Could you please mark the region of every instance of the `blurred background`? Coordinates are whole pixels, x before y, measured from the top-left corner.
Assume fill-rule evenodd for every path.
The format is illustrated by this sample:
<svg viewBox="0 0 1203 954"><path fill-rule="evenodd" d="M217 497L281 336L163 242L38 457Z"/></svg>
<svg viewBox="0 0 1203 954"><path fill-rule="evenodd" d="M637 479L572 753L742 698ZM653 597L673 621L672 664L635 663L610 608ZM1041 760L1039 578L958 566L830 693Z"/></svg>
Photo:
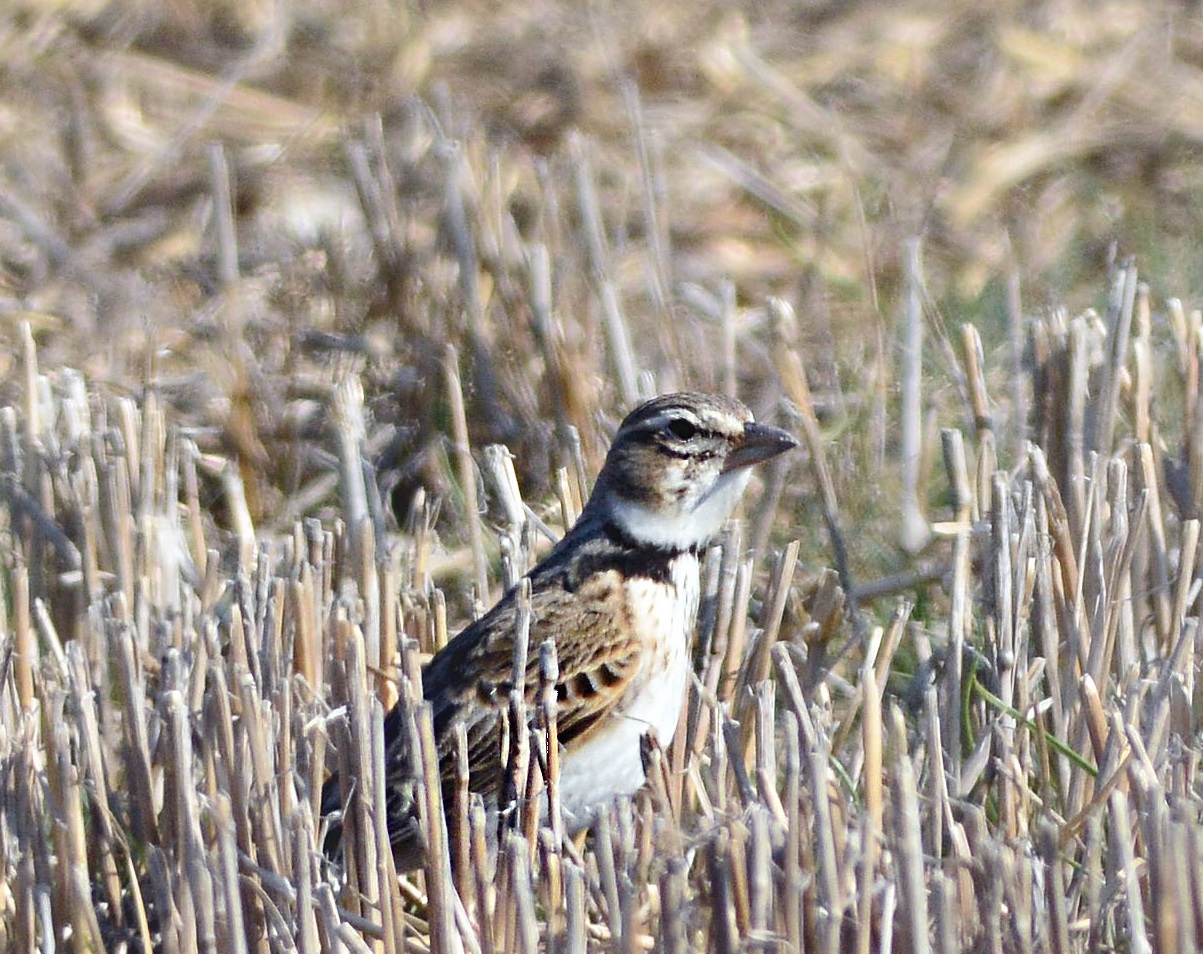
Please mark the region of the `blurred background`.
<svg viewBox="0 0 1203 954"><path fill-rule="evenodd" d="M763 414L781 403L774 358L783 342L800 348L845 511L886 522L857 541L853 560L863 574L881 574L906 563L896 538L898 326L908 287L921 307L926 336L924 409L953 408L952 424L971 419L958 384L956 326L971 320L983 334L998 422L1020 438L1007 383L1024 349L1024 321L1055 308L1103 307L1113 265L1133 255L1155 292L1188 297L1199 284L1203 121L1203 20L1195 3L742 2L192 2L9 0L0 11L0 388L16 400L17 323L30 322L44 366L72 365L117 394L155 390L203 451L239 461L253 518L268 531L335 506L326 411L331 383L349 369L363 378L372 427L369 442L399 524L419 491L432 500L448 494L446 369L449 345L464 379L472 441L510 446L527 496L544 499L575 427L586 463L596 467L615 422L639 394L685 386L735 391ZM783 490L793 536L820 527L813 484L803 479ZM793 306L785 328L764 307L771 296ZM913 238L920 253L908 280L904 251ZM923 433L928 459L939 439L934 424ZM213 520L222 524L220 493L212 493Z"/></svg>

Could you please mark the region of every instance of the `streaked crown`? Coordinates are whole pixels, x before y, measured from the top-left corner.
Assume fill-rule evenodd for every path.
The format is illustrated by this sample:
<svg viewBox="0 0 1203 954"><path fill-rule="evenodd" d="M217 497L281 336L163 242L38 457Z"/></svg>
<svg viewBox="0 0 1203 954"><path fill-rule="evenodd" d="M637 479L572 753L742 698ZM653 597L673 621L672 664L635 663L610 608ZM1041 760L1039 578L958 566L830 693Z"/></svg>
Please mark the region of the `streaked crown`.
<svg viewBox="0 0 1203 954"><path fill-rule="evenodd" d="M756 423L750 410L739 401L715 395L687 392L659 396L637 407L623 421L608 454L587 508L613 523L634 541L664 549L683 550L703 546L721 530L747 485L750 466L769 459L798 445L796 439L781 429Z"/></svg>

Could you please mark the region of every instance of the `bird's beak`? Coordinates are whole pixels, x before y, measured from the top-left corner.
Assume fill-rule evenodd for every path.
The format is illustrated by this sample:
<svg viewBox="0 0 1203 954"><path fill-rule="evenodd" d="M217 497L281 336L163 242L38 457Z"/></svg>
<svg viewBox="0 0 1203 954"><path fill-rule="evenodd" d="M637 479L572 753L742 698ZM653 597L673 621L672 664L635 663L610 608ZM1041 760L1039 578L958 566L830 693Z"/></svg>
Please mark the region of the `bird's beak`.
<svg viewBox="0 0 1203 954"><path fill-rule="evenodd" d="M798 441L794 436L779 428L755 422L750 422L745 425L742 443L727 457L723 467L724 473L763 462L798 446Z"/></svg>

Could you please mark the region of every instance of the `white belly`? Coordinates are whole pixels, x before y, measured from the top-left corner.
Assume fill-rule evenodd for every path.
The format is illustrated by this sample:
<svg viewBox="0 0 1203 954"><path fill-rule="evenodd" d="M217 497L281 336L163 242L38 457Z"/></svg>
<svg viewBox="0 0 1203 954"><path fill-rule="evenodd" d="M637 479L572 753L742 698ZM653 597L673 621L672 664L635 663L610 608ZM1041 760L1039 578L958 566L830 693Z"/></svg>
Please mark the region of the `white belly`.
<svg viewBox="0 0 1203 954"><path fill-rule="evenodd" d="M644 640L648 647L642 668L615 712L585 738L563 753L560 774L560 796L565 825L571 832L590 825L595 813L618 796L631 796L643 783L644 775L640 753L640 739L652 728L663 746L670 744L678 724L691 667L690 649L699 601L698 560L693 555L683 553L672 565L673 588L641 579L628 584L632 604L643 608L633 614L645 621Z"/></svg>

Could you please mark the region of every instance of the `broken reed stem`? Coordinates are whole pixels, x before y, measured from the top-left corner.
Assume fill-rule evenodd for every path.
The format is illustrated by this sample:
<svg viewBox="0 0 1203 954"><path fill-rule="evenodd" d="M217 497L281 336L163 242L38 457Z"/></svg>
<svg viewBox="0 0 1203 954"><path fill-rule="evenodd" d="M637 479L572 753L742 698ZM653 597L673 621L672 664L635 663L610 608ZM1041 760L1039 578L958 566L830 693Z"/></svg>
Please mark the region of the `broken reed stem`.
<svg viewBox="0 0 1203 954"><path fill-rule="evenodd" d="M532 618L531 595L531 580L525 576L518 584L513 649L511 664L511 687L508 703L508 744L505 775L506 783L502 795L503 817L509 813L509 826L522 831L528 814L534 807L528 804L526 797L531 761L530 741L526 695L526 682L530 655L529 640Z"/></svg>
<svg viewBox="0 0 1203 954"><path fill-rule="evenodd" d="M13 663L18 705L21 712L31 713L34 705L34 672L37 656L30 612L28 571L23 564L18 564L14 569L13 590L13 626L14 648Z"/></svg>
<svg viewBox="0 0 1203 954"><path fill-rule="evenodd" d="M926 543L931 533L918 500L922 435L922 380L923 328L921 242L918 237L910 237L903 244L903 269L906 285L899 381L901 396L899 415L901 496L900 506L902 547L908 552L918 552Z"/></svg>
<svg viewBox="0 0 1203 954"><path fill-rule="evenodd" d="M754 704L754 687L767 677L770 669L772 647L776 643L785 609L785 605L797 563L797 559L800 543L796 540L789 543L777 562L773 579L772 599L765 603L761 621L762 631L744 663L744 667L740 674L734 696L736 721L744 726L744 742L751 742L751 726L748 716ZM741 751L748 747L745 743Z"/></svg>
<svg viewBox="0 0 1203 954"><path fill-rule="evenodd" d="M544 733L546 757L547 821L552 831L556 852L563 842L564 832L559 789L560 748L557 725L557 691L560 675L554 640L547 639L541 643L539 649L540 696L539 711L539 722Z"/></svg>
<svg viewBox="0 0 1203 954"><path fill-rule="evenodd" d="M489 445L483 450L484 467L494 489L498 503L506 521L501 540L501 548L503 571L503 588L508 589L530 569L531 557L525 544L526 538L527 517L510 452L503 445Z"/></svg>
<svg viewBox="0 0 1203 954"><path fill-rule="evenodd" d="M638 378L631 341L612 276L601 211L590 162L582 138L573 137L572 150L575 169L578 206L581 214L581 231L592 278L595 284L602 311L602 325L616 377L623 406L629 410L639 403Z"/></svg>
<svg viewBox="0 0 1203 954"><path fill-rule="evenodd" d="M452 423L453 450L460 489L464 499L464 507L478 598L485 600L489 592L488 579L488 568L477 492L475 463L472 459L463 393L458 369L459 363L458 354L454 346L448 346L445 353L444 370Z"/></svg>
<svg viewBox="0 0 1203 954"><path fill-rule="evenodd" d="M1134 307L1138 285L1136 265L1130 261L1123 265L1117 273L1107 316L1107 345L1109 352L1103 366L1104 379L1102 384L1100 405L1094 421L1094 433L1090 448L1105 456L1109 455L1112 447L1120 394L1125 375Z"/></svg>
<svg viewBox="0 0 1203 954"><path fill-rule="evenodd" d="M365 638L366 665L379 674L390 658L381 658L381 599L373 519L369 511L367 486L365 476L364 445L366 441L362 384L357 376L347 374L335 388L332 403L332 418L338 443L342 496L347 534L350 544L349 560L363 601L362 631ZM385 691L383 676L377 691Z"/></svg>
<svg viewBox="0 0 1203 954"><path fill-rule="evenodd" d="M774 350L777 369L786 392L798 413L807 449L820 491L825 521L840 582L846 594L852 593L854 588L844 534L842 528L838 499L827 458L826 449L815 412L803 361L797 345L796 319L792 307L786 302L772 297L767 304L777 346Z"/></svg>
<svg viewBox="0 0 1203 954"><path fill-rule="evenodd" d="M472 842L472 869L474 873L474 885L475 915L478 926L477 934L482 954L492 954L497 933L497 912L502 908L493 906L496 895L492 893L493 886L492 875L486 842L486 819L484 807L479 796L471 798L469 819Z"/></svg>
<svg viewBox="0 0 1203 954"><path fill-rule="evenodd" d="M421 775L418 788L421 813L424 823L427 847L425 871L427 886L430 947L432 954L452 954L458 949L455 937L454 892L449 857L447 827L443 811L438 750L436 745L430 703L423 701L414 708Z"/></svg>
<svg viewBox="0 0 1203 954"><path fill-rule="evenodd" d="M609 279L603 279L600 284L599 292L604 330L615 366L626 408L634 408L641 399L632 345L615 286Z"/></svg>
<svg viewBox="0 0 1203 954"><path fill-rule="evenodd" d="M638 84L625 78L620 85L637 149L641 177L643 214L649 247L649 256L652 267L651 289L654 309L668 318L670 290L672 282L672 269L670 261L670 234L662 207L665 191L663 177L658 174L653 159L654 131L650 130L644 119ZM671 329L673 322L667 321L663 323Z"/></svg>
<svg viewBox="0 0 1203 954"><path fill-rule="evenodd" d="M557 436L562 443L566 441L568 429L572 426L571 401L576 390L564 354L563 334L554 317L551 265L550 253L545 245L537 243L530 246L527 255L529 274L531 320L532 330L547 368L546 380L551 391L551 409L555 416Z"/></svg>
<svg viewBox="0 0 1203 954"><path fill-rule="evenodd" d="M232 173L228 163L224 148L220 142L214 142L207 145L206 150L213 207L214 241L216 246L218 263L217 268L218 278L223 285L233 285L239 278L239 262L233 198Z"/></svg>
<svg viewBox="0 0 1203 954"><path fill-rule="evenodd" d="M907 940L911 949L919 954L930 952L927 897L924 887L923 859L919 820L921 815L916 792L914 771L907 751L905 723L900 709L895 705L890 708L887 718L887 733L890 752L893 805L892 852L898 872L898 882Z"/></svg>
<svg viewBox="0 0 1203 954"><path fill-rule="evenodd" d="M472 863L471 793L469 787L469 756L466 726L458 723L454 732L454 747L455 763L453 793L448 822L449 835L453 854L453 875L456 889L462 899L469 904L473 902Z"/></svg>
<svg viewBox="0 0 1203 954"><path fill-rule="evenodd" d="M387 772L383 726L384 710L377 698L371 701L370 774L361 784L375 786L371 801L374 808L371 832L375 842L375 854L380 873L376 903L381 925L385 954L396 954L399 930L404 918L396 888L396 872L394 868L391 841L389 836L386 786Z"/></svg>
<svg viewBox="0 0 1203 954"><path fill-rule="evenodd" d="M239 470L234 462L226 462L221 468L221 478L226 501L238 546L239 565L248 572L254 564L254 556L256 548L256 532Z"/></svg>
<svg viewBox="0 0 1203 954"><path fill-rule="evenodd" d="M1029 406L1025 368L1025 334L1021 284L1019 270L1013 263L1006 275L1006 297L1010 382L1011 414L1011 430L1013 437L1012 459L1019 459L1028 440Z"/></svg>
<svg viewBox="0 0 1203 954"><path fill-rule="evenodd" d="M865 667L862 678L863 710L862 714L865 792L865 806L861 835L863 855L861 863L859 903L856 950L862 954L868 954L872 949L872 906L877 864L880 853L880 843L884 811L883 786L883 724L880 699L874 669Z"/></svg>

